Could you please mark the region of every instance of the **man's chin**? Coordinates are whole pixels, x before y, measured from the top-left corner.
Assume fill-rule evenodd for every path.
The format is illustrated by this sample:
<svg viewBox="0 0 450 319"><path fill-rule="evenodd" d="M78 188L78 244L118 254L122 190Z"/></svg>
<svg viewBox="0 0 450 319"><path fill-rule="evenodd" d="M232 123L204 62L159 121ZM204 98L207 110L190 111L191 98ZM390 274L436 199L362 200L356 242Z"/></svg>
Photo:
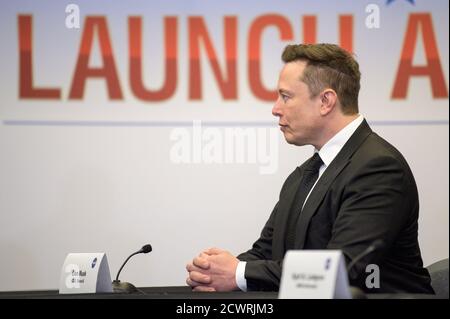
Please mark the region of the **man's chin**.
<svg viewBox="0 0 450 319"><path fill-rule="evenodd" d="M303 146L307 144L302 142L296 139L291 134L285 133L284 132L284 136L287 143L292 145L299 146Z"/></svg>

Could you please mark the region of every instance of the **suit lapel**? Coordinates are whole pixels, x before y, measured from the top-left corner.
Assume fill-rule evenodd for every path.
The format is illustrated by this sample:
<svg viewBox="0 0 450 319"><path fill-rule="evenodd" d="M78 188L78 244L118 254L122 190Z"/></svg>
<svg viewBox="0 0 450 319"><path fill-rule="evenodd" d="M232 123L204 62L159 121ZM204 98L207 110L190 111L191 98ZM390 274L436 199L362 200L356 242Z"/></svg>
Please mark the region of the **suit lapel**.
<svg viewBox="0 0 450 319"><path fill-rule="evenodd" d="M284 193L283 198L280 198L276 222L275 220L275 225L273 237L273 260L283 259L285 248L285 240L287 228L287 222L290 211L292 206L301 180L303 176L303 170L297 168L295 172L297 175L294 180L293 183L288 186Z"/></svg>
<svg viewBox="0 0 450 319"><path fill-rule="evenodd" d="M320 178L314 188L306 202L298 220L297 229L297 235L295 243L295 247L299 249L303 249L310 220L316 212L318 207L322 201L329 188L334 180L350 161L350 159L353 154L370 134L372 132L366 121L364 120L347 142L335 158L330 164Z"/></svg>

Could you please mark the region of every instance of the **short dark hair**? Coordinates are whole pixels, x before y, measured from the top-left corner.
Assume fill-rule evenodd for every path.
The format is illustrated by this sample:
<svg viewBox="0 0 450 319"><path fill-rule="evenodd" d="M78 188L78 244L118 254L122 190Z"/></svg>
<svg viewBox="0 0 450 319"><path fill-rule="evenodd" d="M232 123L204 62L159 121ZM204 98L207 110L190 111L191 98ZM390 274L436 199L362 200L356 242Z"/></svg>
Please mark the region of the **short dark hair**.
<svg viewBox="0 0 450 319"><path fill-rule="evenodd" d="M284 50L282 56L282 60L287 63L299 60L306 61L307 65L300 80L307 84L313 97L317 96L323 89L330 88L336 91L339 100L342 108L342 112L347 115L358 113L358 96L360 88L360 79L361 75L358 63L351 54L335 44L300 44L296 45L288 45Z"/></svg>

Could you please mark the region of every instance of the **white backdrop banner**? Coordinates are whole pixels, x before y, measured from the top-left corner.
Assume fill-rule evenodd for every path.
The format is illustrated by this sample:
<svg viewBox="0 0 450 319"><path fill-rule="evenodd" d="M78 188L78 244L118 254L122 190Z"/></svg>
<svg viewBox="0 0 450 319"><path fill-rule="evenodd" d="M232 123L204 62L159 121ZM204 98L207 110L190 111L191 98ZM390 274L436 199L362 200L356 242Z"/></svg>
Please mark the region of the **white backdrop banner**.
<svg viewBox="0 0 450 319"><path fill-rule="evenodd" d="M448 107L449 27L448 1L411 0L333 1L259 1L164 1L8 1L0 0L0 241L1 259L0 290L57 288L60 263L69 251L106 251L113 273L126 255L149 240L155 249L151 256L128 266L128 280L137 285L181 285L185 280L184 264L201 250L212 245L227 248L236 253L248 249L258 235L276 201L281 185L290 172L311 155L311 147L295 148L286 144L271 113L276 96L278 73L282 66L281 52L288 43L335 42L355 54L362 73L359 109L375 130L398 148L409 161L418 183L421 205L419 233L425 264L448 256Z"/></svg>

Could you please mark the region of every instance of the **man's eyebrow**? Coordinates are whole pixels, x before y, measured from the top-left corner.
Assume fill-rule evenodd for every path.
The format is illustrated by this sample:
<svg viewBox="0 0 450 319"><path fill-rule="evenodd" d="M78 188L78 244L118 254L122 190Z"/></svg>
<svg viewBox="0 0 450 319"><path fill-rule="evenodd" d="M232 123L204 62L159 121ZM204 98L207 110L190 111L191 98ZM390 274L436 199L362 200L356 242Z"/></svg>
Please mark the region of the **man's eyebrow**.
<svg viewBox="0 0 450 319"><path fill-rule="evenodd" d="M280 94L284 94L292 96L294 95L294 93L288 90L280 88L279 90L278 88L278 91Z"/></svg>

